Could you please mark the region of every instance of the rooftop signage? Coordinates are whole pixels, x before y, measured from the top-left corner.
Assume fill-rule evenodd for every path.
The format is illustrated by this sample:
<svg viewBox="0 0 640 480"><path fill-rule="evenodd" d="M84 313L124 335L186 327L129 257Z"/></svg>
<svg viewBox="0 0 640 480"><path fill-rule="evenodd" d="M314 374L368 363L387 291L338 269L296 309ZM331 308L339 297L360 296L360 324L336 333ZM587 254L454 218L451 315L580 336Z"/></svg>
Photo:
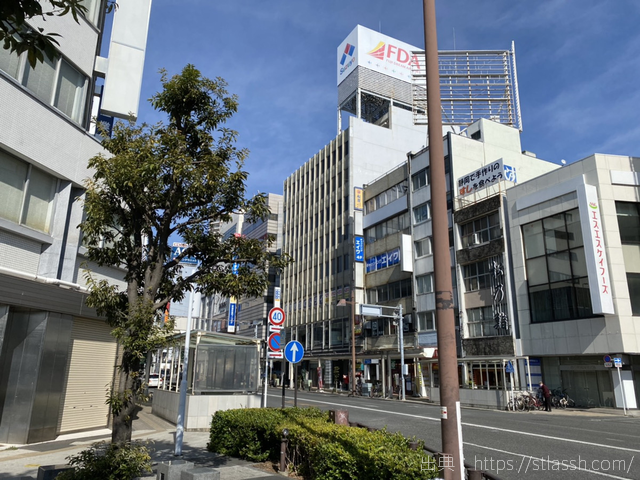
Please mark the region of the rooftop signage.
<svg viewBox="0 0 640 480"><path fill-rule="evenodd" d="M417 56L412 53L416 51L424 50L380 33L358 25L339 46L337 52L337 82L338 86L358 65L409 83L412 79L412 65L420 66Z"/></svg>

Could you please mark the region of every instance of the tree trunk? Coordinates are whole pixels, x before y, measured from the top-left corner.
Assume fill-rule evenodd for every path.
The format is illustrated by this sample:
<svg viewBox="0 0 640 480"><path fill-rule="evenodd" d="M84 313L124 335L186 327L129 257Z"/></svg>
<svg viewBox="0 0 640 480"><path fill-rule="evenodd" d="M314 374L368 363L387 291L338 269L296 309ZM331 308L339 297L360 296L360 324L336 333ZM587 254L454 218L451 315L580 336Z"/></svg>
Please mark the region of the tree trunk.
<svg viewBox="0 0 640 480"><path fill-rule="evenodd" d="M136 397L132 394L133 386L133 382L129 375L121 371L119 371L117 390L115 394L121 399L125 401L120 411L116 414L112 406L112 443L117 443L130 442L132 437L132 426L134 417L137 412Z"/></svg>
<svg viewBox="0 0 640 480"><path fill-rule="evenodd" d="M136 405L132 403L127 408L123 408L118 415L113 415L112 436L112 443L121 443L130 442L132 437L132 428L133 416L136 409Z"/></svg>

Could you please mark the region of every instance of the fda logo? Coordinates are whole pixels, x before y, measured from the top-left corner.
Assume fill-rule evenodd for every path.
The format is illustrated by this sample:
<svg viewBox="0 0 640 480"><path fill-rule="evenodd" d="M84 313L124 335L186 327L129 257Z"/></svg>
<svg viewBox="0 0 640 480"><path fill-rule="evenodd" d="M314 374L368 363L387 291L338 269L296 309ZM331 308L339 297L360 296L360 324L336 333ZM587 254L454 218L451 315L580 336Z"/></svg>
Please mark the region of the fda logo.
<svg viewBox="0 0 640 480"><path fill-rule="evenodd" d="M515 167L507 166L509 165L504 165L504 169L505 179L511 182L516 183L517 183L516 171Z"/></svg>

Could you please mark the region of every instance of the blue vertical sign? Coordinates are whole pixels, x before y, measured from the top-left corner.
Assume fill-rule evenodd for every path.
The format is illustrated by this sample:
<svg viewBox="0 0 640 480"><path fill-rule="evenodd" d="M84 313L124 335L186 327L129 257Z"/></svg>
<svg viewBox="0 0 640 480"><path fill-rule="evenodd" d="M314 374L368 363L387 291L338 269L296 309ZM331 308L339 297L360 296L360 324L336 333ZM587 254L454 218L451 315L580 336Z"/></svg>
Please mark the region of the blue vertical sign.
<svg viewBox="0 0 640 480"><path fill-rule="evenodd" d="M237 308L237 304L235 303L230 303L229 307L228 326L228 332L230 333L234 333L235 331L236 320Z"/></svg>
<svg viewBox="0 0 640 480"><path fill-rule="evenodd" d="M355 261L358 262L363 262L364 260L364 238L361 236L355 236Z"/></svg>

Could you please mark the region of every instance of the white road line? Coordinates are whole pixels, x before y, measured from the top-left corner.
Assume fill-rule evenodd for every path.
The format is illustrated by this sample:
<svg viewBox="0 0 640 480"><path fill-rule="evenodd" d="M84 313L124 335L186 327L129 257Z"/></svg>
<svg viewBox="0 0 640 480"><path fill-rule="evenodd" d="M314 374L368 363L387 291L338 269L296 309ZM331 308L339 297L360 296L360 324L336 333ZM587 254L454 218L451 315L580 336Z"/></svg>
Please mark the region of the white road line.
<svg viewBox="0 0 640 480"><path fill-rule="evenodd" d="M588 472L593 474L621 480L629 480L629 478L612 475L601 471L586 469L570 463L530 456L508 451L465 442L463 442L467 445L479 448L502 453L517 456L523 459L518 470L518 474L521 474L520 470L524 463L524 459L529 459L524 474L526 474L532 459L543 463L547 463L554 465L562 466L564 468L558 468L553 471L581 471ZM537 468L531 472L537 472L552 471L552 468L546 469L539 469ZM506 471L514 471L512 470L505 470Z"/></svg>
<svg viewBox="0 0 640 480"><path fill-rule="evenodd" d="M553 437L545 434L538 434L495 427L462 422L464 426L486 429L529 436L547 439L555 439L560 441L579 444L624 451L627 452L640 453L640 450L610 445L557 437ZM439 418L426 417L426 416L384 410L377 408L372 408L338 403L307 399L299 399L298 400L328 405L332 405L370 411L380 412L382 411L389 414L430 420L436 422L440 422ZM281 398L281 395L268 395L274 397Z"/></svg>

